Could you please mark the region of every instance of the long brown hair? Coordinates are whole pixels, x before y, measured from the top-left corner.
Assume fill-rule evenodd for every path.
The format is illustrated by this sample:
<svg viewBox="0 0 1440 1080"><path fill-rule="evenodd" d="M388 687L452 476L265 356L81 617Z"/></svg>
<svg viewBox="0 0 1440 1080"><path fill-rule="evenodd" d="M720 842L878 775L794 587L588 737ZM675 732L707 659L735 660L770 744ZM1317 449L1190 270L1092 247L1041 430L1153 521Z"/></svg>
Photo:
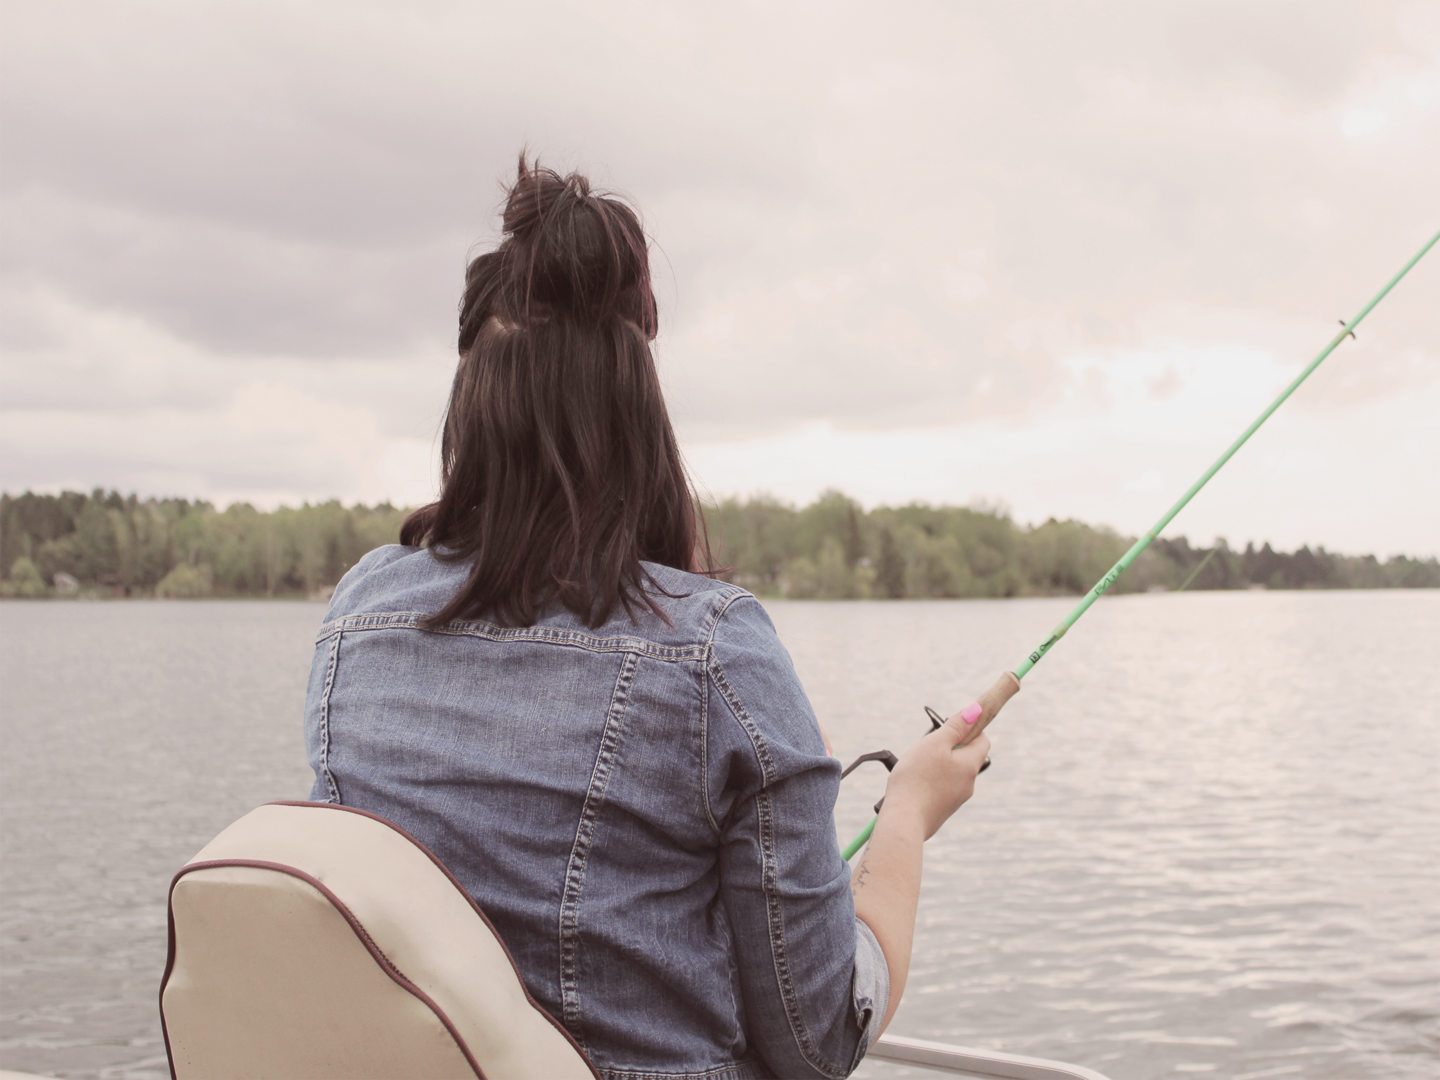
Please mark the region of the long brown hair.
<svg viewBox="0 0 1440 1080"><path fill-rule="evenodd" d="M686 570L709 570L709 555L685 472L667 412L650 348L658 326L645 237L635 212L611 195L592 192L585 177L528 165L523 154L504 211L502 244L469 263L460 314L459 355L442 439L442 488L439 500L410 514L401 531L401 544L427 546L442 561L474 560L466 582L448 605L425 621L433 629L454 619L488 617L509 625L533 625L546 605L557 599L594 628L609 618L618 602L633 620L643 607L665 618L654 594L663 592L641 565L642 559Z"/></svg>

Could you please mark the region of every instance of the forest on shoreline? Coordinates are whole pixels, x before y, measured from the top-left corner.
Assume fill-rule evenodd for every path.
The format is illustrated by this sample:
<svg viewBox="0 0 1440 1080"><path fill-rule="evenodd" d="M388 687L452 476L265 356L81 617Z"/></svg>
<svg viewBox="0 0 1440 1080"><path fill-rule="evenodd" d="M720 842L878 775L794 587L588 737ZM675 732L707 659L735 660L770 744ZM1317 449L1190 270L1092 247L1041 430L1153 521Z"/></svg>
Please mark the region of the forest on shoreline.
<svg viewBox="0 0 1440 1080"><path fill-rule="evenodd" d="M396 542L406 510L388 505L344 507L337 501L264 512L242 502L222 510L204 501L126 496L98 489L91 493L0 495L0 594L6 596L323 597L358 559L377 546ZM1134 541L1111 530L1070 520L1019 526L1000 508L915 505L867 509L841 493L831 490L803 509L763 496L703 506L711 552L725 569L720 576L765 597L808 599L948 598L1078 595L1093 585ZM1440 588L1440 563L1435 559L1343 555L1307 546L1287 554L1269 546L1196 548L1183 537L1157 539L1110 589L1118 593L1174 589Z"/></svg>

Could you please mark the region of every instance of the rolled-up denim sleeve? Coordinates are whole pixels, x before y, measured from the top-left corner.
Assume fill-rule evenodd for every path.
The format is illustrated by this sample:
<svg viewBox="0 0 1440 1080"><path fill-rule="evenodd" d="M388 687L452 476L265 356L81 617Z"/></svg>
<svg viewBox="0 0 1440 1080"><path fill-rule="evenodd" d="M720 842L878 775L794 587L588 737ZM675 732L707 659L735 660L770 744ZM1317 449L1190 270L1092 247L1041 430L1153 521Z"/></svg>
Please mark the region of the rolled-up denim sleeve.
<svg viewBox="0 0 1440 1080"><path fill-rule="evenodd" d="M839 764L826 755L816 719L787 655L761 605L748 595L732 602L716 624L707 665L705 695L706 806L718 835L722 898L730 924L750 1046L778 1076L841 1078L855 1069L875 1038L889 1002L888 968L873 932L855 917L848 865L841 859L832 815L839 785Z"/></svg>
<svg viewBox="0 0 1440 1080"><path fill-rule="evenodd" d="M888 964L878 940L871 929L857 917L856 922L856 952L854 990L854 1002L857 1015L864 1015L866 1032L861 1055L873 1044L888 1009L890 988Z"/></svg>

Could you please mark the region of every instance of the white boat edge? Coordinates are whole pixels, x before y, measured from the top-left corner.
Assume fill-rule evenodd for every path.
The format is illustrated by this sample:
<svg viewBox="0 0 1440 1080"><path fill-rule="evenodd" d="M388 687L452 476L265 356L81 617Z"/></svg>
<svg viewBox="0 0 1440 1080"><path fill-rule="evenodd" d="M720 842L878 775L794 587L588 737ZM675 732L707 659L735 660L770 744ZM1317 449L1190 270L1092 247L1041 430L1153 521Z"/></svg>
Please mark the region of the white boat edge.
<svg viewBox="0 0 1440 1080"><path fill-rule="evenodd" d="M941 1071L952 1075L975 1080L1108 1080L1102 1074L1084 1067L1053 1061L895 1036L881 1036L866 1057ZM37 1074L0 1070L0 1080L49 1080Z"/></svg>
<svg viewBox="0 0 1440 1080"><path fill-rule="evenodd" d="M973 1080L1109 1080L1103 1074L1085 1067L1056 1061L890 1035L882 1035L870 1049L866 1058L926 1068Z"/></svg>

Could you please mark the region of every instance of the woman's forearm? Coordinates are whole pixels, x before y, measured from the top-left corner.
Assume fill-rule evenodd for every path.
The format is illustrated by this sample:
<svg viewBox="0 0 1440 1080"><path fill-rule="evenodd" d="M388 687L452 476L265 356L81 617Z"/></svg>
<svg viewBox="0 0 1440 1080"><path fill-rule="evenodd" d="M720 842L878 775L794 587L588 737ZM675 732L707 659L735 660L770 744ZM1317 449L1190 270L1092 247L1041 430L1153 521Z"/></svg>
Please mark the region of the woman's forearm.
<svg viewBox="0 0 1440 1080"><path fill-rule="evenodd" d="M894 806L888 796L872 835L852 875L851 885L856 914L874 934L884 954L889 974L890 989L887 1009L880 1028L881 1032L888 1026L902 999L911 958L923 863L923 845L926 837L924 815L909 810L901 800Z"/></svg>
<svg viewBox="0 0 1440 1080"><path fill-rule="evenodd" d="M890 977L890 995L881 1031L889 1024L902 999L910 963L922 873L924 842L973 794L975 780L989 750L989 740L983 733L963 747L958 745L965 732L963 716L959 713L905 752L890 775L882 809L871 838L851 879L856 913L874 933L885 956Z"/></svg>

